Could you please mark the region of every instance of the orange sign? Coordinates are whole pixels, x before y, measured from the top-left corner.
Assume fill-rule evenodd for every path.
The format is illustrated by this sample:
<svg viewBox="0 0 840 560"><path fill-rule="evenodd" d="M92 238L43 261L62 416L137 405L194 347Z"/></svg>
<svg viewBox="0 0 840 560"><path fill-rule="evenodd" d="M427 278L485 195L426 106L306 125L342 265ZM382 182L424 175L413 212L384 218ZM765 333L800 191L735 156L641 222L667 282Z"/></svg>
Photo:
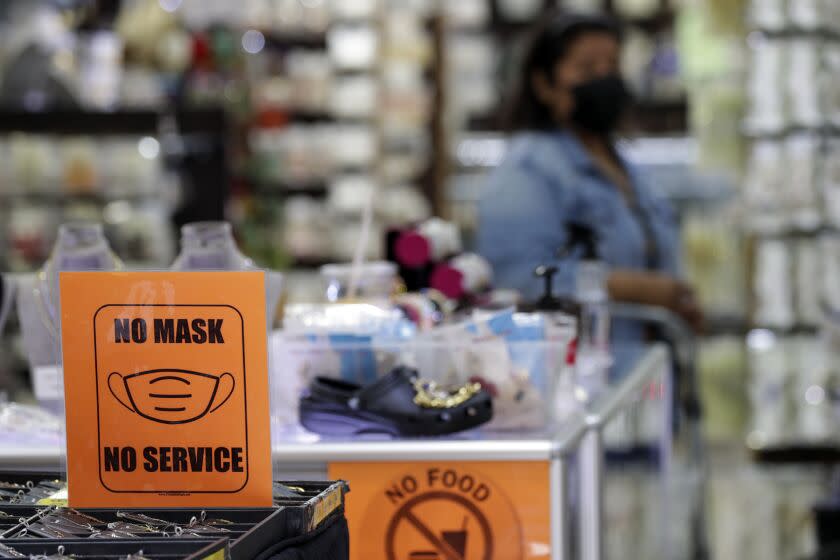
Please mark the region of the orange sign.
<svg viewBox="0 0 840 560"><path fill-rule="evenodd" d="M171 507L270 506L272 502L264 274L260 272L200 272L86 273L61 273L62 348L67 419L67 452L69 504L75 507Z"/></svg>
<svg viewBox="0 0 840 560"><path fill-rule="evenodd" d="M381 559L390 560L521 560L550 557L549 463L545 462L473 462L429 463L335 463L330 465L328 478L348 480L352 491L348 496L346 506L351 538L351 560Z"/></svg>

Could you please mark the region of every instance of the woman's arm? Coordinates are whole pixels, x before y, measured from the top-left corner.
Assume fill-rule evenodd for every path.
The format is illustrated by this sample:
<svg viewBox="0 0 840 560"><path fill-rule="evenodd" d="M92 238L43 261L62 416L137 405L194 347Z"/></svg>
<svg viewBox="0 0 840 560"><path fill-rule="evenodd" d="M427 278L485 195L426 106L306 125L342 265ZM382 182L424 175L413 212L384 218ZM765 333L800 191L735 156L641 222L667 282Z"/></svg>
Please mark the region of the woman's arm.
<svg viewBox="0 0 840 560"><path fill-rule="evenodd" d="M608 289L611 299L615 301L664 307L679 315L697 331L702 329L703 315L692 288L687 284L678 279L666 274L655 272L628 270L612 270L608 280Z"/></svg>

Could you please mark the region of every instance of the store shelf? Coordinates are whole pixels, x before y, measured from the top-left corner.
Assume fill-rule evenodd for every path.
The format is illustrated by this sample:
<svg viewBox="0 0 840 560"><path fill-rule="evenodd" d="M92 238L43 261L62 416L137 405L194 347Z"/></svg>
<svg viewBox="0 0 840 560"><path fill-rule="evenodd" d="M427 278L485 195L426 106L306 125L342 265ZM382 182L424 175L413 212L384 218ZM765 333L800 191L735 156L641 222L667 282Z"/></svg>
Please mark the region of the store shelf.
<svg viewBox="0 0 840 560"><path fill-rule="evenodd" d="M325 111L303 110L297 109L288 111L287 114L290 122L301 123L312 123L310 124L333 122L336 120L333 115Z"/></svg>
<svg viewBox="0 0 840 560"><path fill-rule="evenodd" d="M833 464L840 463L840 447L833 445L787 444L789 445L772 446L751 450L752 457L755 462L766 464Z"/></svg>
<svg viewBox="0 0 840 560"><path fill-rule="evenodd" d="M671 100L640 100L632 106L630 117L633 128L641 129L648 133L664 133L683 132L688 130L689 116L689 104L686 98Z"/></svg>
<svg viewBox="0 0 840 560"><path fill-rule="evenodd" d="M298 48L321 49L326 49L326 33L313 31L309 32L305 31L269 31L263 30L262 32L265 38L267 48L282 49Z"/></svg>
<svg viewBox="0 0 840 560"><path fill-rule="evenodd" d="M775 130L762 130L750 127L747 123L741 127L741 134L748 139L753 140L773 140L782 141L789 136L799 134L811 134L821 136L827 138L835 138L840 137L840 127L831 124L827 124L815 126L793 125L788 126Z"/></svg>
<svg viewBox="0 0 840 560"><path fill-rule="evenodd" d="M28 133L96 135L109 134L157 134L162 115L171 114L175 116L178 127L181 132L213 131L223 131L227 125L224 110L216 107L199 109L176 109L170 113L153 110L122 110L111 112L102 112L66 109L55 109L37 112L0 109L0 132L24 132Z"/></svg>
<svg viewBox="0 0 840 560"><path fill-rule="evenodd" d="M787 336L808 335L812 336L817 335L821 332L821 328L819 325L797 324L791 326L785 327L771 326L759 324L751 324L749 329L758 329L768 331L780 336Z"/></svg>
<svg viewBox="0 0 840 560"><path fill-rule="evenodd" d="M323 198L327 196L329 187L325 184L314 183L312 184L277 184L273 185L269 188L261 187L251 192L251 195L255 197L276 198L285 198L295 196L300 196L316 198Z"/></svg>
<svg viewBox="0 0 840 560"><path fill-rule="evenodd" d="M785 29L775 29L759 26L752 29L752 32L757 33L767 38L774 39L784 39L808 37L833 41L840 41L840 30L828 26L824 27L810 28L798 26L787 23Z"/></svg>
<svg viewBox="0 0 840 560"><path fill-rule="evenodd" d="M712 336L729 335L744 336L749 332L751 325L746 317L736 314L712 313L705 316L704 336Z"/></svg>
<svg viewBox="0 0 840 560"><path fill-rule="evenodd" d="M671 9L665 9L649 15L625 18L620 18L625 25L639 29L648 33L656 33L672 27L676 17L676 13Z"/></svg>
<svg viewBox="0 0 840 560"><path fill-rule="evenodd" d="M305 270L315 270L327 264L335 263L337 259L325 257L294 257L291 262L289 268Z"/></svg>
<svg viewBox="0 0 840 560"><path fill-rule="evenodd" d="M629 116L633 130L641 130L648 134L683 133L688 130L689 116L689 104L686 98L671 100L640 100L632 105ZM467 121L466 130L470 132L492 132L504 130L504 116L502 111L493 111L484 114L470 116Z"/></svg>
<svg viewBox="0 0 840 560"><path fill-rule="evenodd" d="M158 113L154 111L143 111L93 112L73 110L56 109L39 112L32 112L9 110L0 110L0 132L17 132L67 134L151 134L156 132L158 127Z"/></svg>
<svg viewBox="0 0 840 560"><path fill-rule="evenodd" d="M239 194L245 196L272 198L283 198L291 196L307 196L317 198L323 198L328 194L329 184L327 180L323 179L291 180L264 179L245 175L240 175L234 179L245 186Z"/></svg>
<svg viewBox="0 0 840 560"><path fill-rule="evenodd" d="M5 203L22 202L42 204L63 205L78 203L85 203L103 205L117 201L141 202L159 200L161 193L157 192L152 192L144 194L127 194L123 195L117 194L87 193L67 191L58 191L54 192L28 192L8 193L0 192L0 201Z"/></svg>

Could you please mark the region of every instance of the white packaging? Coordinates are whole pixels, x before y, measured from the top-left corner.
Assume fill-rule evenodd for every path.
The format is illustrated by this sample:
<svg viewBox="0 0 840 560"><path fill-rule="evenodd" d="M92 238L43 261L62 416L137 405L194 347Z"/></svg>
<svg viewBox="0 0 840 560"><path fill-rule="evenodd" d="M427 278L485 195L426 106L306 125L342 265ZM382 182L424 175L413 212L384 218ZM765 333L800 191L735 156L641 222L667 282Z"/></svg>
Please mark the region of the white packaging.
<svg viewBox="0 0 840 560"><path fill-rule="evenodd" d="M795 408L796 420L796 440L815 443L824 443L836 438L836 430L830 395L831 387L828 357L824 340L817 336L800 336L793 340L795 361L793 372L796 379L791 388L793 392L791 400Z"/></svg>
<svg viewBox="0 0 840 560"><path fill-rule="evenodd" d="M371 25L356 25L343 24L333 26L327 33L327 47L330 58L337 68L347 70L362 70L371 69L377 60L379 48L379 36L375 28Z"/></svg>
<svg viewBox="0 0 840 560"><path fill-rule="evenodd" d="M331 128L331 134L327 140L332 158L334 166L356 168L372 165L378 154L378 146L376 133L373 127L368 125L342 125Z"/></svg>
<svg viewBox="0 0 840 560"><path fill-rule="evenodd" d="M622 16L628 18L641 18L651 16L655 14L659 11L661 4L660 0L613 0L613 9Z"/></svg>
<svg viewBox="0 0 840 560"><path fill-rule="evenodd" d="M840 227L840 139L832 138L827 141L823 152L822 163L822 187L824 207L824 216L829 225L836 227Z"/></svg>
<svg viewBox="0 0 840 560"><path fill-rule="evenodd" d="M440 4L444 14L445 19L448 25L455 28L465 28L480 27L487 24L491 16L490 3L488 0L459 0L457 1L445 1Z"/></svg>
<svg viewBox="0 0 840 560"><path fill-rule="evenodd" d="M756 141L752 144L745 175L743 199L749 211L748 216L749 225L755 230L774 229L781 219L784 169L784 146L780 141L764 139Z"/></svg>
<svg viewBox="0 0 840 560"><path fill-rule="evenodd" d="M748 391L752 415L747 441L749 447L758 449L767 446L778 445L788 440L794 428L788 398L790 382L790 364L792 349L788 341L768 330L756 329L748 333L747 342L749 372Z"/></svg>
<svg viewBox="0 0 840 560"><path fill-rule="evenodd" d="M329 4L332 17L337 20L347 20L370 19L375 18L380 2L377 0L330 0Z"/></svg>
<svg viewBox="0 0 840 560"><path fill-rule="evenodd" d="M796 302L797 320L801 323L815 326L820 324L822 319L821 301L822 297L822 287L820 281L822 277L821 254L818 239L804 239L796 242L796 265L795 269L796 279Z"/></svg>
<svg viewBox="0 0 840 560"><path fill-rule="evenodd" d="M463 253L450 261L451 266L461 271L464 276L464 283L470 293L475 293L492 285L493 275L492 268L487 260L475 253Z"/></svg>
<svg viewBox="0 0 840 560"><path fill-rule="evenodd" d="M825 234L820 240L822 269L820 278L822 279L822 300L828 311L832 313L840 313L840 237L836 234Z"/></svg>
<svg viewBox="0 0 840 560"><path fill-rule="evenodd" d="M349 261L353 259L361 239L361 224L358 220L348 219L333 222L331 226L331 242L334 256L339 260ZM371 224L371 228L364 250L365 260L377 260L383 258L382 240L384 236L384 229L378 221L374 220Z"/></svg>
<svg viewBox="0 0 840 560"><path fill-rule="evenodd" d="M819 69L818 42L811 38L801 37L789 40L787 44L788 52L786 66L787 92L789 103L790 118L793 124L805 127L815 127L821 125L823 120L819 97L820 73Z"/></svg>
<svg viewBox="0 0 840 560"><path fill-rule="evenodd" d="M781 30L787 25L787 17L784 0L751 0L748 11L748 18L754 27L769 30Z"/></svg>
<svg viewBox="0 0 840 560"><path fill-rule="evenodd" d="M755 321L757 325L784 329L793 326L795 319L793 296L792 273L792 261L789 247L784 241L776 239L761 240L756 244L753 289L755 297Z"/></svg>
<svg viewBox="0 0 840 560"><path fill-rule="evenodd" d="M418 226L418 232L429 240L433 249L432 260L440 260L449 255L453 255L462 251L463 245L460 232L456 224L443 220L439 218L433 217Z"/></svg>
<svg viewBox="0 0 840 560"><path fill-rule="evenodd" d="M402 227L428 219L431 214L431 208L426 198L415 185L396 185L383 189L378 200L378 208L382 215L386 225L391 226Z"/></svg>
<svg viewBox="0 0 840 560"><path fill-rule="evenodd" d="M821 23L821 0L788 0L788 16L791 24L797 27L810 30L817 29Z"/></svg>
<svg viewBox="0 0 840 560"><path fill-rule="evenodd" d="M820 158L819 147L819 138L811 133L799 133L787 137L784 142L784 169L783 200L785 208L784 216L789 224L802 229L813 229L819 225L820 217L817 198L817 178L818 162Z"/></svg>
<svg viewBox="0 0 840 560"><path fill-rule="evenodd" d="M344 118L360 118L373 116L376 111L378 96L378 87L376 82L373 78L366 76L339 77L333 81L329 99L329 109L336 116Z"/></svg>
<svg viewBox="0 0 840 560"><path fill-rule="evenodd" d="M777 132L785 127L787 120L785 108L785 82L783 78L785 69L786 41L775 38L768 38L756 33L750 40L752 51L752 62L750 66L747 89L749 112L744 122L749 130L768 133Z"/></svg>
<svg viewBox="0 0 840 560"><path fill-rule="evenodd" d="M840 44L833 42L824 42L820 51L821 58L819 79L820 85L820 102L828 123L836 127L840 127ZM840 12L837 17L840 18Z"/></svg>
<svg viewBox="0 0 840 560"><path fill-rule="evenodd" d="M366 201L372 198L376 201L379 185L371 175L345 175L337 177L330 183L327 204L329 210L333 215L350 216L357 216L362 214L366 206Z"/></svg>
<svg viewBox="0 0 840 560"><path fill-rule="evenodd" d="M294 256L300 258L310 258L319 259L331 254L328 213L323 203L308 196L288 197L283 208L282 243L286 250Z"/></svg>
<svg viewBox="0 0 840 560"><path fill-rule="evenodd" d="M527 22L532 21L539 16L545 5L544 0L499 0L497 4L500 13L505 20L517 22Z"/></svg>

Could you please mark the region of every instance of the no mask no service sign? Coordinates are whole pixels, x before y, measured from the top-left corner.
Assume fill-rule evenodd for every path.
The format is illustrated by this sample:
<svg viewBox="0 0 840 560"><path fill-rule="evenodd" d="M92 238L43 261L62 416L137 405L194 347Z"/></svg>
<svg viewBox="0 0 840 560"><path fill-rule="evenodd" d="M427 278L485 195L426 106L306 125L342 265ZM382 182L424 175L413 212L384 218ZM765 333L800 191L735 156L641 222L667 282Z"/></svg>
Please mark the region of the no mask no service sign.
<svg viewBox="0 0 840 560"><path fill-rule="evenodd" d="M264 276L261 272L153 273L61 273L62 341L67 422L67 459L70 506L82 507L271 506L271 473Z"/></svg>

